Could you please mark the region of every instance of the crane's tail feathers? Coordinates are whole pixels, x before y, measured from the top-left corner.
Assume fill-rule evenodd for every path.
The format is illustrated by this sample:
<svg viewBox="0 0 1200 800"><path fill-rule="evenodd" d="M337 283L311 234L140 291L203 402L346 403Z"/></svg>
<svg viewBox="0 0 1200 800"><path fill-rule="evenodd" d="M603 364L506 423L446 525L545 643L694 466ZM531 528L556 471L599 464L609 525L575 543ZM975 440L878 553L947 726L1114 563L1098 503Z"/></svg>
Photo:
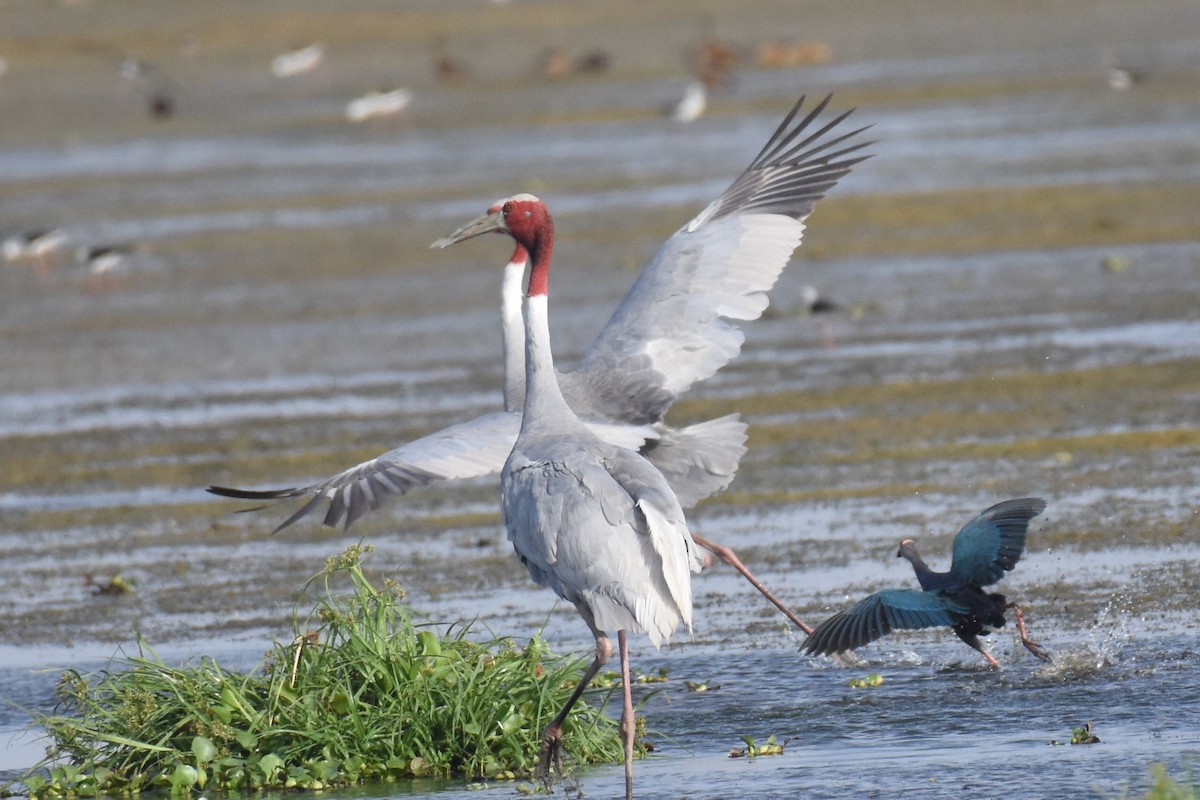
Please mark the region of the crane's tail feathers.
<svg viewBox="0 0 1200 800"><path fill-rule="evenodd" d="M605 591L590 591L583 594L583 600L590 612L596 629L605 632L624 630L636 633L644 633L656 649L669 640L681 621L677 612L666 604L645 598L636 598L623 595L613 596ZM690 619L684 621L690 630Z"/></svg>
<svg viewBox="0 0 1200 800"><path fill-rule="evenodd" d="M679 429L660 427L660 437L648 442L642 452L662 473L676 494L682 507L689 508L705 498L725 489L733 480L742 457L745 453L748 427L736 413Z"/></svg>

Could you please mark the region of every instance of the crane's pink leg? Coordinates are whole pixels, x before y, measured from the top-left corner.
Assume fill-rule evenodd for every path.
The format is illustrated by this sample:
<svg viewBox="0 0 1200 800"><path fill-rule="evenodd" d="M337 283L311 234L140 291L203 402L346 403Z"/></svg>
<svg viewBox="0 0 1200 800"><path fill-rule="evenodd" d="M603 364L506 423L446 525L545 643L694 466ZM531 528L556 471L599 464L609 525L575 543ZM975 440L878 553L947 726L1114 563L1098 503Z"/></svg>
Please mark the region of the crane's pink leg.
<svg viewBox="0 0 1200 800"><path fill-rule="evenodd" d="M1046 650L1038 643L1028 637L1027 631L1022 611L1019 605L1014 602L1010 602L1005 609L1013 609L1018 627L1020 638L1025 647L1036 657L1045 662L1052 662L1052 659Z"/></svg>
<svg viewBox="0 0 1200 800"><path fill-rule="evenodd" d="M619 653L620 657L623 688L623 707L620 726L625 748L625 792L626 800L633 800L633 755L636 726L632 699L631 680L626 630L619 630L618 635Z"/></svg>
<svg viewBox="0 0 1200 800"><path fill-rule="evenodd" d="M612 650L611 640L592 626L596 639L596 657L585 673L574 691L561 711L546 727L543 732L539 765L537 775L548 783L551 764L562 774L562 726L571 709L583 693L591 681L611 656ZM581 611L591 626L590 614L585 613Z"/></svg>
<svg viewBox="0 0 1200 800"><path fill-rule="evenodd" d="M812 633L813 628L805 623L769 591L764 585L760 583L744 565L732 549L697 535L693 533L693 539L696 543L709 550L723 561L737 570L768 600L773 604L791 621L807 635Z"/></svg>

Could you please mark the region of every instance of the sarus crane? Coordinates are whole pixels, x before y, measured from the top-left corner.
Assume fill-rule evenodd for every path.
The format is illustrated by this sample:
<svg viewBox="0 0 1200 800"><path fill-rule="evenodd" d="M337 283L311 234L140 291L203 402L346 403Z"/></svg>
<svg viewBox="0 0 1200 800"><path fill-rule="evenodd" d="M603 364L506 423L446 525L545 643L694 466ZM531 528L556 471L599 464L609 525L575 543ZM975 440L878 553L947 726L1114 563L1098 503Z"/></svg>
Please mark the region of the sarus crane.
<svg viewBox="0 0 1200 800"><path fill-rule="evenodd" d="M632 798L633 714L626 633L645 633L657 648L682 624L691 630L692 610L691 575L704 565L698 546L687 528L683 508L662 473L638 452L603 441L585 425L567 403L552 361L548 316L548 276L554 241L553 221L544 203L532 194L518 194L434 245L444 247L494 230L507 233L528 252L530 263L524 318L525 340L525 387L521 428L500 475L502 507L509 540L534 581L575 606L595 637L596 656L560 713L544 728L538 772L546 779L553 764L562 770L561 728L571 709L596 674L612 655L612 634L618 637L624 697L621 726L625 744L626 798Z"/></svg>
<svg viewBox="0 0 1200 800"><path fill-rule="evenodd" d="M901 540L897 556L909 560L922 589L887 589L870 595L849 609L841 611L818 625L801 647L810 654L833 655L856 649L895 630L949 626L962 641L979 652L996 669L1000 663L984 648L978 637L1005 626L1005 610L1014 609L1021 640L1033 655L1047 662L1051 659L1042 646L1029 639L1020 607L999 593L989 593L982 588L995 583L1015 567L1024 550L1028 526L1032 518L1045 510L1046 502L1038 497L1006 500L983 511L955 534L951 567L947 572L935 572L922 559L912 538Z"/></svg>
<svg viewBox="0 0 1200 800"><path fill-rule="evenodd" d="M799 99L749 166L722 194L665 242L632 286L575 369L556 373L565 401L592 430L607 441L640 450L660 470L685 508L728 486L745 451L746 426L736 414L675 429L662 422L671 404L695 383L711 376L739 353L744 336L738 324L758 318L769 303L767 294L801 242L806 220L819 200L856 165L870 156L859 152L871 143L854 139L867 127L842 132L840 126L853 109L826 121L820 119L832 97L826 97L801 118L805 97ZM499 473L521 427L525 374L521 301L528 254L518 240L504 273L502 299L506 408L422 437L319 482L299 488L256 490L211 486L208 491L221 496L260 501L302 497L310 499L275 529L281 530L312 513L328 500L324 525L347 527L388 498L437 481L478 477ZM729 548L706 540L699 542L735 568L806 633L812 630L763 587Z"/></svg>

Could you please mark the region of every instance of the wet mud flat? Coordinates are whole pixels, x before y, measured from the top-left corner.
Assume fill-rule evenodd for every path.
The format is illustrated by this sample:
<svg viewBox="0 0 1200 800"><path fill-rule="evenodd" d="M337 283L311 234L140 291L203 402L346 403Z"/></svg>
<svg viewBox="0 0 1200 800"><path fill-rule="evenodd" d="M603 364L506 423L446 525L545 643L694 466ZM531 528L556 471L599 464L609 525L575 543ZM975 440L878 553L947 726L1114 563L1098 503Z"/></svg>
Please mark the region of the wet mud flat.
<svg viewBox="0 0 1200 800"><path fill-rule="evenodd" d="M577 358L658 244L720 192L753 155L798 94L835 91L835 106L874 126L875 153L820 204L764 318L748 326L742 356L672 409L678 425L736 411L751 423L750 450L732 487L690 515L698 532L733 546L800 615L814 622L879 587L912 585L895 542L912 536L939 568L957 528L1003 497L1042 495L1050 506L1032 525L1027 555L1000 589L1021 603L1056 664L1039 666L1005 632L991 642L1006 671L993 675L948 632L908 633L865 648L862 668L799 655L800 636L726 568L696 577L696 629L659 653L638 642L635 668L670 674L642 708L661 747L637 768L640 793L655 796L1084 796L1147 783L1146 765L1159 760L1175 770L1200 748L1196 616L1200 566L1200 175L1196 8L1186 3L1043 5L1016 13L897 4L808 11L801 30L790 4L761 3L735 20L713 8L721 35L747 45L785 30L829 41L834 59L802 70L743 69L692 126L673 125L658 112L688 82L681 53L702 36L680 4L414 4L406 15L364 3L356 15L260 4L249 28L241 6L163 4L147 15L139 4L95 1L78 6L10 2L1 11L0 232L62 226L79 245L135 244L126 271L99 281L65 254L45 264L5 264L0 286L0 548L8 587L0 599L0 696L35 710L52 707L53 667L94 667L141 634L165 655L253 666L273 637L289 637L300 586L332 555L360 539L377 547L368 568L401 582L419 611L522 638L542 628L559 651L591 647L575 614L532 586L505 542L492 481L431 488L390 504L343 533L307 521L271 537L291 506L245 514L201 491L208 484L279 486L310 482L499 403L498 274L508 251L493 240L432 254L426 246L503 194L532 189L551 204L559 228L551 321L559 359ZM500 43L536 20L540 44L608 50L610 72L546 81ZM357 129L340 117L346 98L390 80L412 86L416 100L405 118ZM173 78L178 112L166 121L146 117L139 86L122 83L112 53L152 60ZM267 71L271 56L321 36L330 52L326 71L282 83ZM439 34L479 71L458 85L438 86L428 66ZM793 738L781 757L728 759L741 736ZM809 284L842 306L832 315L804 315L800 299ZM616 793L619 769L581 772L586 793ZM1108 68L1118 63L1141 73L1129 91L1110 89ZM1055 747L1092 718L1102 744ZM22 739L0 765L19 769L40 755ZM22 708L0 708L0 727L15 731L29 718ZM411 793L466 794L461 786L417 784ZM846 686L869 671L885 677L874 690ZM134 592L102 592L118 575ZM688 679L721 688L690 693Z"/></svg>

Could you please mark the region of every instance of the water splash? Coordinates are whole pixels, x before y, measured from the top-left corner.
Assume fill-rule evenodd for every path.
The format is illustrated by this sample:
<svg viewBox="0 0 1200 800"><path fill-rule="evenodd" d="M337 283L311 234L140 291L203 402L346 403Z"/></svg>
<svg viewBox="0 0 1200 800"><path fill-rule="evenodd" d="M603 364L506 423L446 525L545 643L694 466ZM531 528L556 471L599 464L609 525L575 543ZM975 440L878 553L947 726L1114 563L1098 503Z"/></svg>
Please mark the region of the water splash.
<svg viewBox="0 0 1200 800"><path fill-rule="evenodd" d="M1134 607L1134 601L1127 589L1118 589L1110 597L1097 614L1083 643L1074 648L1053 652L1054 661L1043 665L1036 672L1037 677L1051 681L1070 682L1094 676L1120 663L1123 648L1133 640L1128 621ZM1124 585L1133 585L1134 579L1146 570L1136 570Z"/></svg>

